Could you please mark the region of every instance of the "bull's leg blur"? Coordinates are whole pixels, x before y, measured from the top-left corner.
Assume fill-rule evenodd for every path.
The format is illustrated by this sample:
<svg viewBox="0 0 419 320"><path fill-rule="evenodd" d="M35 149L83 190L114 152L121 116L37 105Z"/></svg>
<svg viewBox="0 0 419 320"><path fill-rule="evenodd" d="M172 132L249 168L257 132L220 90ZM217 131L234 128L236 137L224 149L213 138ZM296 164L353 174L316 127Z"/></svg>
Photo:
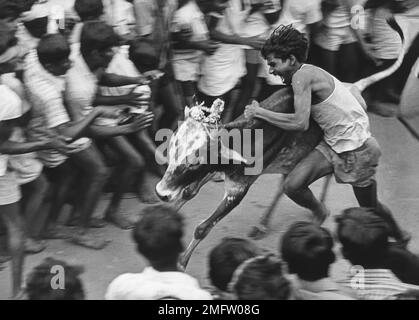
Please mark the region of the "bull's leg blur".
<svg viewBox="0 0 419 320"><path fill-rule="evenodd" d="M282 175L280 177L279 186L274 198L271 203L269 208L263 214L260 220L258 225L253 227L248 236L254 239L257 240L264 238L267 235L270 221L276 207L280 199L284 193L284 183L285 177L286 176Z"/></svg>
<svg viewBox="0 0 419 320"><path fill-rule="evenodd" d="M333 166L325 157L322 153L314 149L309 155L297 164L297 165L288 176L285 181L285 193L295 202L299 205L312 211L316 220L321 225L327 217L329 213L327 209L323 203L317 199L315 197L309 187L315 181L333 172Z"/></svg>
<svg viewBox="0 0 419 320"><path fill-rule="evenodd" d="M214 226L238 205L247 193L248 190L252 183L256 180L257 176L248 176L245 181L235 182L232 181L227 178L225 184L226 192L224 198L221 203L213 214L196 228L194 234L194 239L190 243L188 247L179 260L180 269L185 269L193 252L199 244L208 234Z"/></svg>

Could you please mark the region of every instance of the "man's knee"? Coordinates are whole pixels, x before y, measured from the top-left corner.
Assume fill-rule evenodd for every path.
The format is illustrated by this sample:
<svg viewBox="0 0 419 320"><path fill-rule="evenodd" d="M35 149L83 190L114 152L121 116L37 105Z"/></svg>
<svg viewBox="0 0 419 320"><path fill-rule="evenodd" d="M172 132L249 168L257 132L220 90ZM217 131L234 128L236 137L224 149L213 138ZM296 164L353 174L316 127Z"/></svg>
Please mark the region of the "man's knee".
<svg viewBox="0 0 419 320"><path fill-rule="evenodd" d="M295 179L289 178L287 178L284 182L284 192L287 196L291 197L299 193L302 188L303 188L299 182Z"/></svg>

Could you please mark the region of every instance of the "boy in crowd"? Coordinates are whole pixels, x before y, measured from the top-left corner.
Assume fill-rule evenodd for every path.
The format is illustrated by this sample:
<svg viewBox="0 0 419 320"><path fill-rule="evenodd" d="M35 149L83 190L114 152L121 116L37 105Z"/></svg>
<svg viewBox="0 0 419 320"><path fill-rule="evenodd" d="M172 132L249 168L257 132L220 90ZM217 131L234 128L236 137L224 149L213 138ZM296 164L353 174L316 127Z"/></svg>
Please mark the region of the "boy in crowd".
<svg viewBox="0 0 419 320"><path fill-rule="evenodd" d="M232 299L234 297L229 297L228 290L228 286L236 269L245 261L259 255L261 251L258 247L248 240L239 238L224 238L218 245L211 250L208 261L209 267L209 276L211 283L215 286L216 292L213 293L214 298L220 300Z"/></svg>
<svg viewBox="0 0 419 320"><path fill-rule="evenodd" d="M284 276L282 269L282 262L272 255L265 256L258 256L247 260L240 265L236 270L229 285L229 291L235 294L239 300L294 300L293 290L291 284Z"/></svg>
<svg viewBox="0 0 419 320"><path fill-rule="evenodd" d="M133 238L136 244L137 251L148 260L150 266L145 268L142 273L129 273L121 275L114 279L108 287L105 299L110 300L161 300L165 299L188 300L211 300L211 295L206 291L200 288L197 280L185 273L178 271L177 267L178 259L184 248L182 241L184 225L182 216L176 211L168 207L163 206L147 207L141 214L141 218L136 225L133 231Z"/></svg>
<svg viewBox="0 0 419 320"><path fill-rule="evenodd" d="M305 63L307 58L308 42L305 36L291 26L280 26L275 30L262 49L262 54L270 67L270 73L283 78L285 84L292 86L294 93L294 113L278 113L262 109L256 101L246 107L245 116L250 119L254 117L262 119L283 130L306 131L309 126L311 116L324 132L324 139L305 159L301 160L287 177L284 185L286 194L294 201L301 206L311 210L318 223L322 224L329 214L325 205L315 198L309 187L313 182L333 172L338 183L346 183L352 185L356 198L361 206L375 208L391 227L393 236L398 242L406 244L410 239L409 235L401 230L388 208L379 202L377 198L377 186L375 175L381 153L379 145L371 133L368 115L358 100L343 83L327 72L315 66Z"/></svg>
<svg viewBox="0 0 419 320"><path fill-rule="evenodd" d="M250 47L259 51L264 42L263 38L257 36L249 37L240 36L242 24L248 12L247 7L243 7L240 0L216 0L207 4L206 13L209 17L208 25L211 39L220 42L218 48L213 55L205 56L201 69L201 77L198 83L198 96L200 101L204 101L206 106L211 106L214 100L220 98L225 101L226 107L222 116L224 124L232 119L238 96L238 90L235 90L241 78L246 74L245 61L245 57L242 46Z"/></svg>
<svg viewBox="0 0 419 320"><path fill-rule="evenodd" d="M210 55L214 54L218 47L217 43L209 40L209 34L204 15L195 0L180 0L178 4L178 8L173 17L172 26L173 38L175 41L173 45L173 54L172 61L175 78L179 82L185 101L185 105L192 106L194 103L193 98L197 92L196 86L200 76L200 67L205 54ZM192 33L189 39L176 39L176 34L184 30L188 30Z"/></svg>
<svg viewBox="0 0 419 320"><path fill-rule="evenodd" d="M88 134L87 129L94 120L101 116L117 117L116 111L111 108L96 108L87 116L71 123L63 98L65 87L64 81L61 77L66 74L71 65L69 59L70 49L64 37L58 34L44 36L38 46L36 54L39 60L26 70L24 77L25 83L29 97L33 105L33 112L34 122L29 129L29 138L35 140L49 135L62 134L72 139L75 151L70 156L71 160L69 164L65 155L55 152L43 152L38 155L46 167L46 173L54 185L52 202L49 216L50 222L54 223L58 216L64 204L73 182L78 178L74 171L81 173L77 168L77 158L91 147L91 140L82 137ZM46 231L45 237L59 238L68 236L54 227ZM133 132L138 129L135 125L121 127L127 132ZM88 177L93 178L100 168L94 168L92 173L87 173Z"/></svg>
<svg viewBox="0 0 419 320"><path fill-rule="evenodd" d="M159 120L158 128L169 128L173 130L177 129L177 121L182 119L184 114L181 94L174 77L173 67L171 63L172 52L171 43L170 25L173 19L174 12L178 9L178 5L176 0L127 0L133 4L135 19L136 17L136 35L140 38L145 38L151 40L158 53L159 64L157 68L165 74L160 78L156 87L158 94L156 103L162 104L164 108L164 112Z"/></svg>
<svg viewBox="0 0 419 320"><path fill-rule="evenodd" d="M74 149L58 136L45 138L34 142L13 142L9 140L13 132L14 128L18 126L18 122L16 120L22 116L22 100L16 92L5 83L1 82L0 85L1 95L0 116L0 217L5 225L7 230L9 251L12 257L12 273L13 295L15 297L19 295L21 288L25 238L25 227L24 222L20 215L20 204L21 194L15 173L8 168L8 155L23 154L49 149L55 149L65 153ZM12 73L18 70L18 66L22 64L23 60L24 50L16 45L17 41L14 30L6 23L0 22L0 75Z"/></svg>
<svg viewBox="0 0 419 320"><path fill-rule="evenodd" d="M354 266L348 274L341 284L355 290L359 299L374 300L390 299L399 294L404 293L409 290L419 290L417 286L404 283L400 280L401 278L410 279L417 277L417 257L415 262L412 258L405 254L401 254L399 249L394 250L390 249L388 224L381 218L373 210L365 208L351 208L344 210L342 215L336 218L337 226L337 236L342 245L342 255ZM356 275L362 273L363 278L362 287L356 286L357 282ZM355 270L359 272L353 272Z"/></svg>
<svg viewBox="0 0 419 320"><path fill-rule="evenodd" d="M297 222L291 226L282 238L281 251L282 259L288 264L288 272L296 277L292 279L293 285L297 299L308 300L351 300L355 298L355 293L350 290L335 283L329 276L330 267L335 261L335 255L333 251L333 238L329 231L314 224L309 222Z"/></svg>
<svg viewBox="0 0 419 320"><path fill-rule="evenodd" d="M67 74L66 89L66 101L72 119L76 121L82 119L98 106L106 106L110 107L121 106L135 106L149 100L149 98L143 98L141 93L137 94L132 90L127 94L116 96L105 96L98 93L99 86L112 87L119 87L129 85L144 85L144 76L130 77L107 73L107 69L114 56L115 48L119 43L116 35L111 27L100 21L90 21L84 23L81 36L80 53L76 58L73 66ZM153 118L152 113L145 113L137 118L133 123L126 126L105 126L96 123L90 126L90 133L95 139L100 139L129 134L140 131L149 126ZM114 211L107 211L106 220L110 221L123 228L129 227L130 222ZM107 171L101 155L94 146L88 159L90 163ZM99 188L95 188L95 195L91 198L98 199L100 191L106 179L102 179L96 183ZM124 188L125 181L119 180L117 188ZM138 130L125 130L129 128L135 128ZM138 167L139 163L134 163Z"/></svg>
<svg viewBox="0 0 419 320"><path fill-rule="evenodd" d="M28 277L26 287L27 300L85 300L85 294L82 281L79 276L84 272L83 267L70 265L63 261L50 258L46 258L41 264L34 268ZM57 266L63 269L63 287L56 288L52 288L51 284L55 282L54 278L56 275Z"/></svg>

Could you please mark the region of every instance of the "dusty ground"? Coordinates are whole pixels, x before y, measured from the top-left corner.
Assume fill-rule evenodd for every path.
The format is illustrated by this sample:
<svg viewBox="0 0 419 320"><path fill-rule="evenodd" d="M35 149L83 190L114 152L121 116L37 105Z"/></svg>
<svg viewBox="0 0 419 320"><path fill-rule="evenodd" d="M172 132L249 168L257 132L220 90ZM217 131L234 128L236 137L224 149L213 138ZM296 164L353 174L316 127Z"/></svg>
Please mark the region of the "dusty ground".
<svg viewBox="0 0 419 320"><path fill-rule="evenodd" d="M419 161L419 145L396 120L372 116L372 130L382 147L383 155L378 177L380 198L390 207L401 224L415 236L410 247L414 252L419 252L419 241L417 236L419 229L419 190ZM51 256L72 263L85 265L86 270L83 277L88 299L103 299L108 283L116 276L125 272L140 272L146 263L136 252L131 240L129 231L121 231L110 225L102 230L93 231L114 241L103 251L95 251L81 248L60 240L49 242L47 250L41 254L27 257L25 267L25 275L46 257ZM210 249L224 236L246 237L250 227L254 225L262 212L269 205L277 184L277 175L265 175L258 180L240 206L221 222L200 245L193 256L187 270L191 274L199 279L203 285L207 285L207 256ZM210 183L202 189L200 194L182 209L187 222L185 242L190 240L195 226L216 208L223 194L223 184ZM285 197L279 204L273 223L273 232L265 239L258 241L258 245L276 252L279 239L290 223L300 219L307 219L309 213L301 209ZM338 185L333 182L327 200L327 204L335 216L343 209L357 204L349 186ZM10 292L10 270L8 266L0 274L0 299L8 299ZM135 218L144 207L134 199L125 199L123 210ZM333 274L338 276L348 267L341 258L333 269ZM103 198L97 211L97 215L101 215L108 200ZM329 218L324 226L334 228L333 218ZM320 192L321 182L314 185L315 192Z"/></svg>

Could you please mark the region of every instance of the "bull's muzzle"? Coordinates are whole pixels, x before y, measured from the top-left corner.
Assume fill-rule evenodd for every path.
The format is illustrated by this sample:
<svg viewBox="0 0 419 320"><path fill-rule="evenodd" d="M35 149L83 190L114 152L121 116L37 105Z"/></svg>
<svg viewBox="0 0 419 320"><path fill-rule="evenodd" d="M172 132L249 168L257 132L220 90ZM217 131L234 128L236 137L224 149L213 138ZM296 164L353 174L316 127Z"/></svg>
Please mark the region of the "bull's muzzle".
<svg viewBox="0 0 419 320"><path fill-rule="evenodd" d="M158 197L164 202L170 202L174 200L174 193L167 189L162 181L160 181L156 186L155 190Z"/></svg>

